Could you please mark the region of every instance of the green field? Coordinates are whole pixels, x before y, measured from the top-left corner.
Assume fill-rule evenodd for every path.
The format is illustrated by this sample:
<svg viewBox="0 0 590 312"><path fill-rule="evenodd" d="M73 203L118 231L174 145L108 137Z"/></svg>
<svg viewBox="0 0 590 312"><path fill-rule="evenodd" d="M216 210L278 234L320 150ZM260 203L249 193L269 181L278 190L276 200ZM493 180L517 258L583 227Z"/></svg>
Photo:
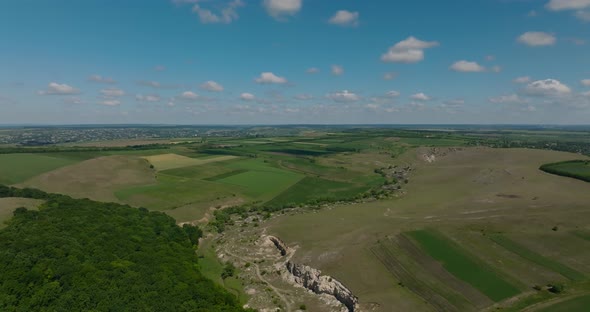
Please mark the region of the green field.
<svg viewBox="0 0 590 312"><path fill-rule="evenodd" d="M301 174L273 167L268 164L258 160L249 160L231 164L229 167L239 170L248 170L223 178L217 181L227 184L236 185L246 189L245 193L250 196L258 198L270 199L305 177Z"/></svg>
<svg viewBox="0 0 590 312"><path fill-rule="evenodd" d="M467 282L495 301L500 301L518 294L520 291L514 286L505 281L500 275L462 248L449 240L440 234L431 230L421 230L417 231L408 232L407 235L416 240L427 253L435 259L441 262L444 268L452 274L461 279Z"/></svg>
<svg viewBox="0 0 590 312"><path fill-rule="evenodd" d="M491 235L490 237L494 242L512 252L522 257L523 258L542 266L560 274L569 279L575 281L579 281L584 279L584 275L581 273L563 264L543 256L532 251L502 235Z"/></svg>
<svg viewBox="0 0 590 312"><path fill-rule="evenodd" d="M366 185L358 185L351 183L334 181L315 177L306 177L270 201L267 205L282 205L304 203L320 200L342 200L354 198L357 194L361 193L370 187Z"/></svg>
<svg viewBox="0 0 590 312"><path fill-rule="evenodd" d="M585 312L589 311L590 307L590 295L586 295L558 303L542 309L537 312Z"/></svg>
<svg viewBox="0 0 590 312"><path fill-rule="evenodd" d="M575 160L573 161L568 161L556 163L546 164L540 167L540 169L546 172L558 175L575 178L583 181L590 182L590 161L586 160Z"/></svg>
<svg viewBox="0 0 590 312"><path fill-rule="evenodd" d="M49 156L41 154L0 154L0 184L4 184L8 185L22 182L32 177L61 167L76 163L78 160L56 156Z"/></svg>

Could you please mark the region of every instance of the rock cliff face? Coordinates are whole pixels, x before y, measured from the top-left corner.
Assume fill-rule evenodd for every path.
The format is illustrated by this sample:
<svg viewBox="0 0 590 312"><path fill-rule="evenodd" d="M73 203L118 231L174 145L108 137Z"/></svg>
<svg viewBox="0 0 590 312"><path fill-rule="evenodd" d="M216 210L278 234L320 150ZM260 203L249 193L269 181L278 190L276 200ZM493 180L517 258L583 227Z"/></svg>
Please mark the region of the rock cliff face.
<svg viewBox="0 0 590 312"><path fill-rule="evenodd" d="M268 238L275 246L280 252L281 256L285 256L287 253L287 246L278 238L274 236L268 236Z"/></svg>
<svg viewBox="0 0 590 312"><path fill-rule="evenodd" d="M292 276L289 278L294 282L312 291L317 294L326 294L334 297L345 306L349 312L355 312L359 311L358 298L352 294L352 292L341 283L329 276L321 274L321 271L302 264L295 264L290 261L286 263L287 270Z"/></svg>

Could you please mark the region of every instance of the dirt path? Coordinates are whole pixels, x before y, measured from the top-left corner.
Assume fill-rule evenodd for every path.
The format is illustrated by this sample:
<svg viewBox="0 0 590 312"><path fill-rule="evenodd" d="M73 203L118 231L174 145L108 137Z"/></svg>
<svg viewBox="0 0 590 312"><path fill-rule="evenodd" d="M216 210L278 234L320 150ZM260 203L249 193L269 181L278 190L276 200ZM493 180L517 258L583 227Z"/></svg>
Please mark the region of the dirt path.
<svg viewBox="0 0 590 312"><path fill-rule="evenodd" d="M233 253L226 249L225 248L224 253L241 260L247 262L251 262L254 267L256 272L257 278L266 284L281 300L285 304L286 312L291 312L292 310L291 303L287 299L282 293L287 291L278 288L273 285L261 275L259 267L254 261L255 259L244 257L239 256Z"/></svg>

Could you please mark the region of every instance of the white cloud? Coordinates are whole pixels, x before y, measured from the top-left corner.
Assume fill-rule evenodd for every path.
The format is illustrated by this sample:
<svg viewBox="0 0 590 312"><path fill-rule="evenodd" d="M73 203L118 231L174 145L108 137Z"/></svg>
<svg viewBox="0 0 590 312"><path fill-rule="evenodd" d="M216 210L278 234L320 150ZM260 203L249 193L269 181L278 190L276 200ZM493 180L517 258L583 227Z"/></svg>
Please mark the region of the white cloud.
<svg viewBox="0 0 590 312"><path fill-rule="evenodd" d="M199 99L200 97L199 95L191 91L184 91L180 96L181 99L193 101Z"/></svg>
<svg viewBox="0 0 590 312"><path fill-rule="evenodd" d="M411 95L410 99L421 101L427 101L431 100L431 97L423 93L418 93Z"/></svg>
<svg viewBox="0 0 590 312"><path fill-rule="evenodd" d="M89 77L88 80L93 82L109 84L114 84L117 82L111 78L107 77L104 77L100 75L93 75Z"/></svg>
<svg viewBox="0 0 590 312"><path fill-rule="evenodd" d="M329 20L329 23L332 24L343 26L357 26L359 22L359 13L357 12L353 12L345 10L339 10Z"/></svg>
<svg viewBox="0 0 590 312"><path fill-rule="evenodd" d="M590 11L586 11L578 10L580 11L576 11L574 14L575 17L584 22L590 22Z"/></svg>
<svg viewBox="0 0 590 312"><path fill-rule="evenodd" d="M590 79L584 79L580 81L581 84L585 86L590 87Z"/></svg>
<svg viewBox="0 0 590 312"><path fill-rule="evenodd" d="M488 55L485 57L486 61L493 61L497 58L493 55Z"/></svg>
<svg viewBox="0 0 590 312"><path fill-rule="evenodd" d="M154 67L154 70L157 71L162 72L160 71L165 71L166 69L166 67L162 65L158 65Z"/></svg>
<svg viewBox="0 0 590 312"><path fill-rule="evenodd" d="M542 32L530 31L532 32L526 32L522 34L522 35L518 37L517 41L523 44L534 47L554 45L556 42L556 37L553 35L548 33Z"/></svg>
<svg viewBox="0 0 590 312"><path fill-rule="evenodd" d="M308 94L299 94L294 96L295 99L305 101L310 100L314 98L312 95Z"/></svg>
<svg viewBox="0 0 590 312"><path fill-rule="evenodd" d="M332 100L336 102L354 102L360 100L360 98L357 94L350 92L347 90L342 90L344 91L331 93L326 96L327 98Z"/></svg>
<svg viewBox="0 0 590 312"><path fill-rule="evenodd" d="M161 101L161 97L158 95L147 95L137 94L136 97L135 97L137 101L144 102L157 102Z"/></svg>
<svg viewBox="0 0 590 312"><path fill-rule="evenodd" d="M516 94L512 94L510 95L504 95L496 97L490 98L489 97L489 102L497 104L518 104L527 103L528 101L527 99L523 98Z"/></svg>
<svg viewBox="0 0 590 312"><path fill-rule="evenodd" d="M100 90L100 92L103 96L108 97L118 97L126 95L124 94L126 93L122 90L117 88L112 88L108 89L104 89Z"/></svg>
<svg viewBox="0 0 590 312"><path fill-rule="evenodd" d="M396 73L390 72L383 74L383 79L386 80L391 80L395 79L396 75Z"/></svg>
<svg viewBox="0 0 590 312"><path fill-rule="evenodd" d="M532 10L528 12L527 15L529 17L536 17L538 16L538 12L536 10Z"/></svg>
<svg viewBox="0 0 590 312"><path fill-rule="evenodd" d="M224 90L224 87L220 84L214 81L208 81L200 85L201 89L213 92L220 92Z"/></svg>
<svg viewBox="0 0 590 312"><path fill-rule="evenodd" d="M64 103L69 104L85 104L86 102L82 99L78 97L75 97L71 96L73 97L68 97L64 99Z"/></svg>
<svg viewBox="0 0 590 312"><path fill-rule="evenodd" d="M496 73L500 73L502 71L502 67L497 65L493 66L489 69L493 72Z"/></svg>
<svg viewBox="0 0 590 312"><path fill-rule="evenodd" d="M331 67L331 71L333 75L339 76L343 74L344 73L344 69L343 66L339 65L332 65Z"/></svg>
<svg viewBox="0 0 590 312"><path fill-rule="evenodd" d="M140 81L139 84L143 86L153 87L154 88L159 88L163 86L158 82L156 81Z"/></svg>
<svg viewBox="0 0 590 312"><path fill-rule="evenodd" d="M476 62L462 60L456 62L450 66L450 69L454 71L461 72L482 72L486 70L485 67L484 67L480 65Z"/></svg>
<svg viewBox="0 0 590 312"><path fill-rule="evenodd" d="M522 84L527 83L529 83L531 80L532 79L528 76L521 76L523 77L518 77L513 80L514 83Z"/></svg>
<svg viewBox="0 0 590 312"><path fill-rule="evenodd" d="M302 0L264 0L263 5L267 11L269 15L278 20L282 20L284 16L289 15L294 15L300 11L302 6Z"/></svg>
<svg viewBox="0 0 590 312"><path fill-rule="evenodd" d="M397 43L389 49L387 53L386 53L381 56L381 60L385 62L415 63L424 60L424 51L425 49L434 47L439 45L439 43L435 41L430 42L422 41L412 36L411 36L406 39Z"/></svg>
<svg viewBox="0 0 590 312"><path fill-rule="evenodd" d="M238 19L239 17L237 9L245 5L242 0L233 0L223 7L219 13L215 13L208 9L203 8L200 4L196 3L193 7L192 11L198 15L201 23L206 24L217 23L228 24Z"/></svg>
<svg viewBox="0 0 590 312"><path fill-rule="evenodd" d="M122 103L118 100L114 99L106 99L108 100L99 101L98 104L106 106L117 106L121 104Z"/></svg>
<svg viewBox="0 0 590 312"><path fill-rule="evenodd" d="M317 68L313 67L308 69L307 68L306 73L310 74L314 74L319 72L320 70Z"/></svg>
<svg viewBox="0 0 590 312"><path fill-rule="evenodd" d="M553 11L573 10L577 10L584 9L590 7L590 0L550 0L548 4L547 2L546 8Z"/></svg>
<svg viewBox="0 0 590 312"><path fill-rule="evenodd" d="M69 85L65 84L61 84L54 82L52 82L48 84L47 90L38 91L39 96L40 95L64 95L77 94L81 92L77 89Z"/></svg>
<svg viewBox="0 0 590 312"><path fill-rule="evenodd" d="M243 93L240 95L240 99L246 101L252 101L256 99L256 96L250 93Z"/></svg>
<svg viewBox="0 0 590 312"><path fill-rule="evenodd" d="M524 90L527 94L531 95L542 96L556 96L570 94L572 90L566 85L557 80L553 79L546 79L544 80L540 80L529 83Z"/></svg>
<svg viewBox="0 0 590 312"><path fill-rule="evenodd" d="M393 91L389 91L386 93L386 97L393 98L400 96L402 94L398 91L391 90Z"/></svg>
<svg viewBox="0 0 590 312"><path fill-rule="evenodd" d="M271 72L262 72L259 78L255 79L256 82L260 84L284 84L288 82L286 78L282 77L280 77Z"/></svg>

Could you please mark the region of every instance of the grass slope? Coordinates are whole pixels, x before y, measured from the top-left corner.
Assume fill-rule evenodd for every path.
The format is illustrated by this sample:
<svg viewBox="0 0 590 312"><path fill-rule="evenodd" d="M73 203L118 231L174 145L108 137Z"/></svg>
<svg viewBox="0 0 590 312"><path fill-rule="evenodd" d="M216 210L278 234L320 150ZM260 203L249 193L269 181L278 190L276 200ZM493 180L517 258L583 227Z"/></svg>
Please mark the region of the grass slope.
<svg viewBox="0 0 590 312"><path fill-rule="evenodd" d="M543 309L542 309L537 312L587 312L590 308L590 295L586 295L558 303Z"/></svg>

